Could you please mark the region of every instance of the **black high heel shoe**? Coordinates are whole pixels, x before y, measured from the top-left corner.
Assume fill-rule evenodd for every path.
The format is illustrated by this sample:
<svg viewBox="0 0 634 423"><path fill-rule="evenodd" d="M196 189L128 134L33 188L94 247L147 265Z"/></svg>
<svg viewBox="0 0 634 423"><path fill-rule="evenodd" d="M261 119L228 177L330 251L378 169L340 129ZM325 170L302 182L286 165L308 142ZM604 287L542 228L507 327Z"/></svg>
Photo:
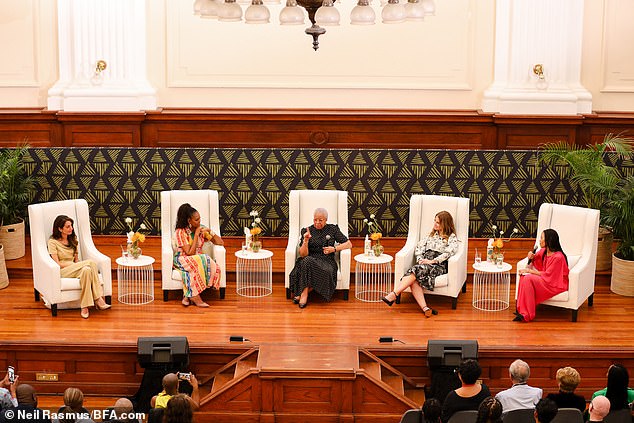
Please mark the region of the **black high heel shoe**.
<svg viewBox="0 0 634 423"><path fill-rule="evenodd" d="M300 297L299 296L295 296L293 299L293 304L299 304Z"/></svg>
<svg viewBox="0 0 634 423"><path fill-rule="evenodd" d="M389 306L391 307L393 305L396 300L388 300L385 296L380 299ZM394 291L390 292L393 293L395 296L395 298L398 298L398 296Z"/></svg>
<svg viewBox="0 0 634 423"><path fill-rule="evenodd" d="M515 321L520 322L524 322L525 320L523 315L518 313L514 319L512 320Z"/></svg>

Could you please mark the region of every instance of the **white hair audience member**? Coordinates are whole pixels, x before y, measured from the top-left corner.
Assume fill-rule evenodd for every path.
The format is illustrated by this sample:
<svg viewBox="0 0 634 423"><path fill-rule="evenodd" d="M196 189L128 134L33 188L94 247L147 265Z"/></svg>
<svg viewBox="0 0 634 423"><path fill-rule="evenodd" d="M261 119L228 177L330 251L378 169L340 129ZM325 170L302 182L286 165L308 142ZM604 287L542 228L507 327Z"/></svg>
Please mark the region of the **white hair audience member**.
<svg viewBox="0 0 634 423"><path fill-rule="evenodd" d="M495 397L502 405L504 415L512 410L523 409L533 409L542 397L542 389L530 386L527 384L530 374L530 366L525 362L518 359L513 362L509 368L509 375L512 382L512 387L506 390L499 392Z"/></svg>

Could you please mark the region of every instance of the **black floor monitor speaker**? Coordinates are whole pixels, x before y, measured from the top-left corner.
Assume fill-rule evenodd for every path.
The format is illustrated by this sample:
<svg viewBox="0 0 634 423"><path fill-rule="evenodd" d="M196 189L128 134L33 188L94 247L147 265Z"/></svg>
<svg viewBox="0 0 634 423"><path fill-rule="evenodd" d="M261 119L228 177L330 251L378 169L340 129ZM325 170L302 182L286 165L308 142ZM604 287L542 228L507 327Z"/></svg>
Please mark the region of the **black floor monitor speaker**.
<svg viewBox="0 0 634 423"><path fill-rule="evenodd" d="M427 353L428 364L430 368L445 367L458 367L461 361L468 359L477 359L478 355L478 344L477 340L428 340Z"/></svg>
<svg viewBox="0 0 634 423"><path fill-rule="evenodd" d="M189 345L186 337L139 337L137 342L138 362L142 368L179 368L186 369L189 364Z"/></svg>

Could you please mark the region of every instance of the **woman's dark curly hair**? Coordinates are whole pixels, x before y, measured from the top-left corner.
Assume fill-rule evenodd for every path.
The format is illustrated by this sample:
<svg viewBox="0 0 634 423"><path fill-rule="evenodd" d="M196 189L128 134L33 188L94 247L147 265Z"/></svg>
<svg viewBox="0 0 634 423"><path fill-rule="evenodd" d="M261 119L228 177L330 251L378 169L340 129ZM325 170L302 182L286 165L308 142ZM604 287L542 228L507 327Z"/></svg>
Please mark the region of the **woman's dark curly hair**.
<svg viewBox="0 0 634 423"><path fill-rule="evenodd" d="M184 229L188 227L189 223L188 221L197 210L188 203L183 203L179 208L177 212L176 229Z"/></svg>
<svg viewBox="0 0 634 423"><path fill-rule="evenodd" d="M479 377L481 376L482 370L477 360L472 359L468 359L461 362L458 368L458 372L464 384L472 385L476 383Z"/></svg>

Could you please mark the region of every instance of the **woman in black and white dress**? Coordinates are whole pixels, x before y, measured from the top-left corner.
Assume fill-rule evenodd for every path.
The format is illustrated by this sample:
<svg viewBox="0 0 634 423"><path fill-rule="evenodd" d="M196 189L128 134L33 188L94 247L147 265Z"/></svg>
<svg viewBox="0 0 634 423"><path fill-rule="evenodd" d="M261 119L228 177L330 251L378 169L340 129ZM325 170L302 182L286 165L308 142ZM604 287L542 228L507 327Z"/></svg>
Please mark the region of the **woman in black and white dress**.
<svg viewBox="0 0 634 423"><path fill-rule="evenodd" d="M314 213L313 225L302 229L299 256L294 267L289 276L289 287L294 296L293 302L301 308L306 307L309 293L314 290L327 301L331 299L337 285L337 264L335 260L335 253L342 250L351 248L352 244L335 224L327 224L328 212L322 208L317 208Z"/></svg>
<svg viewBox="0 0 634 423"><path fill-rule="evenodd" d="M391 306L401 292L410 287L413 295L427 318L438 312L428 307L424 295L424 288L433 291L436 277L448 273L448 259L457 252L459 241L455 233L455 226L451 214L446 211L441 211L435 215L433 228L429 235L420 240L415 250L416 262L395 285L395 289L382 299L387 304Z"/></svg>

